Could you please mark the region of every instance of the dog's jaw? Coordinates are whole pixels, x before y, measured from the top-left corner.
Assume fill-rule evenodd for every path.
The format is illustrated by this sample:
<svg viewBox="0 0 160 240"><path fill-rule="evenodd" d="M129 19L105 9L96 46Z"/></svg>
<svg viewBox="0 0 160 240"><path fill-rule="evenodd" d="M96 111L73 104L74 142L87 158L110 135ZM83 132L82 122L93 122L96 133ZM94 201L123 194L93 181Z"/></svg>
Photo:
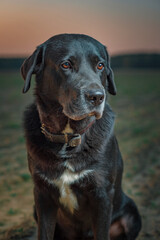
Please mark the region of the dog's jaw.
<svg viewBox="0 0 160 240"><path fill-rule="evenodd" d="M74 110L74 107L69 104L61 104L62 106L64 115L68 117L70 119L75 121L79 121L84 119L88 117L94 116L97 120L101 118L103 115L105 104L106 96L102 104L99 104L101 105L92 109L94 110L89 110L87 107L83 106L83 109L80 110L82 111ZM71 110L72 108L72 112Z"/></svg>
<svg viewBox="0 0 160 240"><path fill-rule="evenodd" d="M70 119L76 121L80 121L87 118L88 117L95 116L95 117L97 120L101 118L103 114L103 112L94 111L80 115L72 114L72 115L67 113L63 108L63 111L64 115L68 117Z"/></svg>

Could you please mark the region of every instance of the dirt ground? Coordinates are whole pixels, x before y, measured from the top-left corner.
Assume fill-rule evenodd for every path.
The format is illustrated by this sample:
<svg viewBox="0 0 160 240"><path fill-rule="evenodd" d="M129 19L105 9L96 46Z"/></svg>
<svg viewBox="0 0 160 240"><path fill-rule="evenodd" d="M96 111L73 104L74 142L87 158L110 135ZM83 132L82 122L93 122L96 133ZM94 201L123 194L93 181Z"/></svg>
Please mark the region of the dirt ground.
<svg viewBox="0 0 160 240"><path fill-rule="evenodd" d="M159 125L160 117L160 91L160 72L144 71L135 71L115 72L115 79L118 89L118 93L116 97L110 97L110 102L116 115L116 119L115 130L124 161L123 189L135 201L141 213L143 228L137 240L156 240L160 239L160 148L160 129ZM1 104L0 113L0 129L1 133L0 150L0 240L20 239L31 240L35 239L35 224L32 216L33 208L33 186L27 166L25 144L22 126L22 115L24 108L32 99L32 91L22 96L21 91L23 86L23 82L18 73L0 73L0 100Z"/></svg>

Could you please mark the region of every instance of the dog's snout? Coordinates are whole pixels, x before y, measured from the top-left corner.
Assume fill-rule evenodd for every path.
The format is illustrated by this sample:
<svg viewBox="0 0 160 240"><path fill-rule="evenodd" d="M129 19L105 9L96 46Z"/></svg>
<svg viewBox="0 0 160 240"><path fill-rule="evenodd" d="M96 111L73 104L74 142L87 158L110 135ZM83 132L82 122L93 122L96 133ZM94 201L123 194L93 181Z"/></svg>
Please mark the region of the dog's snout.
<svg viewBox="0 0 160 240"><path fill-rule="evenodd" d="M87 92L86 95L87 99L95 106L97 106L101 104L104 100L104 92L101 90L91 90Z"/></svg>

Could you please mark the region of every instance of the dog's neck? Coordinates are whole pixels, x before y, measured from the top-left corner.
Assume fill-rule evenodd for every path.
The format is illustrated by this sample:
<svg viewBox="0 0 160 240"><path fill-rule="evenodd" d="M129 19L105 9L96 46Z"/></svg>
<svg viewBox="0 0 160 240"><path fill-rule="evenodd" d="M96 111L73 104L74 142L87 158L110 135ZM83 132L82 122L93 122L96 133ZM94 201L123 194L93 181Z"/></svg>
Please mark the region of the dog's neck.
<svg viewBox="0 0 160 240"><path fill-rule="evenodd" d="M68 117L63 116L64 114L59 110L61 110L60 106L58 106L54 105L54 114L53 112L53 108L51 109L43 109L42 111L42 106L39 104L37 104L37 108L39 115L41 123L41 131L49 141L53 142L58 143L66 144L71 147L75 147L81 144L81 138L80 134L74 134L74 133L69 124L69 119L66 118Z"/></svg>
<svg viewBox="0 0 160 240"><path fill-rule="evenodd" d="M81 142L81 135L87 131L92 125L95 121L92 121L88 124L82 129L77 132L77 131L70 126L70 119L63 114L61 107L59 104L54 104L54 107L50 108L48 106L44 106L37 103L37 109L38 111L41 124L41 129L42 133L46 136L46 138L52 142L59 143L65 143L72 147L78 146Z"/></svg>
<svg viewBox="0 0 160 240"><path fill-rule="evenodd" d="M51 105L48 105L44 104L43 100L39 98L38 97L37 105L37 109L38 111L41 124L41 125L44 124L47 130L52 133L57 134L58 134L62 133L66 126L68 121L68 118L63 114L62 109L62 108L59 103L55 102Z"/></svg>

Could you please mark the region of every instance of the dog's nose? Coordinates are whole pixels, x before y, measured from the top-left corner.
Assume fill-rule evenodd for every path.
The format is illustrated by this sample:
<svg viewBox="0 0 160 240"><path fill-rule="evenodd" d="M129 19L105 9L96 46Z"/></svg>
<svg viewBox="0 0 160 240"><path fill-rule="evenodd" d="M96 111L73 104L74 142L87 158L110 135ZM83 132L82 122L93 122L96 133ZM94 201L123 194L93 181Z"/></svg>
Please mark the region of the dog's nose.
<svg viewBox="0 0 160 240"><path fill-rule="evenodd" d="M104 92L101 90L91 90L87 92L86 95L87 99L95 106L97 106L101 104L104 100Z"/></svg>

